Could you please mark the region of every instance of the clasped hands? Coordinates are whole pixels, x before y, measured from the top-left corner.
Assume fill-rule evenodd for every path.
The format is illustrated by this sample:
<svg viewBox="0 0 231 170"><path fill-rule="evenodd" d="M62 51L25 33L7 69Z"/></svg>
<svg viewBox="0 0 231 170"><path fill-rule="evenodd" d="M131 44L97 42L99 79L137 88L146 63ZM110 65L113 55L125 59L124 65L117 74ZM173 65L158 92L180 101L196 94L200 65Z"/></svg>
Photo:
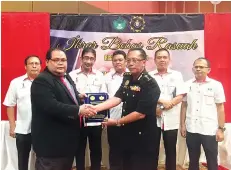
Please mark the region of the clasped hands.
<svg viewBox="0 0 231 170"><path fill-rule="evenodd" d="M85 117L91 117L97 114L97 112L96 107L90 104L84 104L80 106L79 115ZM81 94L78 94L78 96L82 102L84 102L84 98L88 96L84 93Z"/></svg>
<svg viewBox="0 0 231 170"><path fill-rule="evenodd" d="M162 100L163 107L164 105L165 110L169 110L173 108L175 105L175 103L171 100L164 100L163 102Z"/></svg>
<svg viewBox="0 0 231 170"><path fill-rule="evenodd" d="M96 107L90 104L84 104L80 106L79 116L80 114L80 116L87 117L87 118L90 117L95 116L97 113Z"/></svg>
<svg viewBox="0 0 231 170"><path fill-rule="evenodd" d="M162 100L161 102L164 107L164 110L168 110L172 109L175 105L175 103L174 102L170 100L171 101L166 100ZM156 112L157 117L161 117L161 116L163 112L164 111L159 108L158 109L157 107Z"/></svg>

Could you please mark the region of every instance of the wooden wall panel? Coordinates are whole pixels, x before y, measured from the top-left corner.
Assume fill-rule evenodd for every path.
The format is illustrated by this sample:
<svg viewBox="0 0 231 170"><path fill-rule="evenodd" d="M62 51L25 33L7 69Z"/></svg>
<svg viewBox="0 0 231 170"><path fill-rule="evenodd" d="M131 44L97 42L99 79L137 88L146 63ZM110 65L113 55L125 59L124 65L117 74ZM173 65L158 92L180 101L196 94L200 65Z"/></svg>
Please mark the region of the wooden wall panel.
<svg viewBox="0 0 231 170"><path fill-rule="evenodd" d="M89 4L96 7L97 8L101 9L105 11L109 11L109 1L86 1L85 3Z"/></svg>
<svg viewBox="0 0 231 170"><path fill-rule="evenodd" d="M122 1L109 1L109 12L112 13L158 13L159 11L159 2L149 1L126 1L128 2Z"/></svg>
<svg viewBox="0 0 231 170"><path fill-rule="evenodd" d="M201 1L200 4L200 12L203 13L209 13L214 11L213 8L213 4L209 1Z"/></svg>
<svg viewBox="0 0 231 170"><path fill-rule="evenodd" d="M214 11L213 6L210 1L200 1L200 5L198 5L199 1L110 1L106 1L1 1L1 12L40 12L63 13L80 13L84 14L105 13L209 13ZM231 12L231 1L223 1L217 5L217 13ZM200 6L200 10L198 7Z"/></svg>
<svg viewBox="0 0 231 170"><path fill-rule="evenodd" d="M176 7L175 12L178 13L183 13L184 11L184 3L186 2L182 1L176 1L175 9Z"/></svg>
<svg viewBox="0 0 231 170"><path fill-rule="evenodd" d="M32 12L32 2L30 1L1 1L1 12Z"/></svg>
<svg viewBox="0 0 231 170"><path fill-rule="evenodd" d="M176 2L174 1L166 1L168 2L164 4L167 5L167 13L176 13Z"/></svg>
<svg viewBox="0 0 231 170"><path fill-rule="evenodd" d="M59 13L78 13L79 6L79 2L75 1L34 1L33 4L33 12L42 12Z"/></svg>
<svg viewBox="0 0 231 170"><path fill-rule="evenodd" d="M106 13L108 12L100 8L98 8L90 4L80 1L79 4L79 12L77 13L84 14L95 14Z"/></svg>
<svg viewBox="0 0 231 170"><path fill-rule="evenodd" d="M222 1L221 3L217 5L217 12L231 12L231 1Z"/></svg>
<svg viewBox="0 0 231 170"><path fill-rule="evenodd" d="M198 1L185 1L185 13L198 13Z"/></svg>
<svg viewBox="0 0 231 170"><path fill-rule="evenodd" d="M166 12L166 8L165 7L167 3L166 1L160 1L159 4L159 13L165 13Z"/></svg>

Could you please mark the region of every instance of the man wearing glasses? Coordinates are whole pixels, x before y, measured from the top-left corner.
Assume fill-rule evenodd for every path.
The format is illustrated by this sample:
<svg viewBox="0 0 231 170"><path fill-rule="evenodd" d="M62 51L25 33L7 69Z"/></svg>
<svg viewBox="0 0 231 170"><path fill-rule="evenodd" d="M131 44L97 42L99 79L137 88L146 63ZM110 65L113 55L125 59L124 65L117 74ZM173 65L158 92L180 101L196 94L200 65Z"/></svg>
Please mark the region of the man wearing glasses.
<svg viewBox="0 0 231 170"><path fill-rule="evenodd" d="M93 69L93 66L96 60L96 51L92 48L84 48L82 52L82 56L81 57L82 63L80 68L69 73L73 81L75 82L77 90L81 93L98 93L107 92L105 83L103 73L97 70ZM78 170L85 170L85 153L87 141L88 138L90 152L91 168L91 170L100 170L101 168L102 150L101 138L102 130L101 123L99 122L95 122L85 123L83 118L82 122L83 122L81 130L81 134L80 141L79 150L76 155L76 165Z"/></svg>
<svg viewBox="0 0 231 170"><path fill-rule="evenodd" d="M112 57L112 62L113 68L110 72L105 75L105 79L107 90L109 97L113 97L120 86L122 82L123 78L123 74L127 71L128 71L126 67L126 55L125 51L117 50L113 52ZM109 158L110 170L121 170L122 168L122 155L121 148L123 143L121 141L121 128L117 126L109 126L111 127L107 127L107 131L109 148ZM116 119L116 120L121 118L122 111L122 107L123 103L120 103L119 105L115 107L110 109L110 118Z"/></svg>
<svg viewBox="0 0 231 170"><path fill-rule="evenodd" d="M217 158L218 152L218 142L224 141L224 136L225 126L224 128L225 118L224 105L225 99L224 90L222 84L216 80L212 79L207 76L211 69L209 60L205 58L199 58L194 61L193 66L193 72L196 77L186 82L187 95L183 99L181 110L181 135L186 138L186 143L188 148L189 156L189 170L199 170L199 161L201 150L201 145L202 145L206 155L208 170L218 170L218 162Z"/></svg>
<svg viewBox="0 0 231 170"><path fill-rule="evenodd" d="M149 72L149 73L157 82L160 88L161 92L160 99L159 97L157 108L157 118L158 134L157 138L158 142L158 147L160 144L161 134L163 134L163 138L166 158L165 163L166 170L176 170L176 147L178 130L180 123L180 102L182 101L184 92L183 88L181 87L183 83L183 78L181 73L177 71L173 70L169 68L170 60L170 52L166 49L163 48L156 51L154 57L154 61L156 65L156 70ZM155 161L158 162L158 153ZM159 154L159 146L157 151Z"/></svg>
<svg viewBox="0 0 231 170"><path fill-rule="evenodd" d="M68 74L66 74L67 66L67 58L65 53L63 50L56 48L50 48L46 55L46 68L33 82L31 88L32 116L32 142L33 148L36 154L36 164L35 166L36 170L49 170L53 169L58 170L71 170L72 165L79 141L80 131L80 123L79 118L80 116L89 117L94 115L97 113L91 110L84 105L80 105L80 96L75 87L74 83Z"/></svg>
<svg viewBox="0 0 231 170"><path fill-rule="evenodd" d="M31 149L31 120L32 116L31 109L31 99L30 94L31 96L30 90L33 80L37 77L40 72L41 68L41 61L39 57L34 55L29 55L31 56L26 57L24 61L26 73L25 75L18 77L12 80L8 89L5 99L3 103L7 108L7 114L9 122L10 127L10 131L9 133L11 137L16 138L16 144L18 155L18 170L28 170L28 162ZM15 121L15 108L17 104L17 121Z"/></svg>
<svg viewBox="0 0 231 170"><path fill-rule="evenodd" d="M98 112L104 110L111 108L118 105L123 101L122 116L120 119L113 119L111 118L107 119L103 122L103 126L121 126L122 157L123 165L123 170L153 170L156 166L153 162L156 152L156 136L157 132L156 117L156 108L160 93L160 90L156 81L147 73L145 69L145 65L147 58L146 52L141 48L135 48L129 50L127 56L127 66L130 72L131 73L124 73L122 84L114 96L103 103L95 106L90 106Z"/></svg>

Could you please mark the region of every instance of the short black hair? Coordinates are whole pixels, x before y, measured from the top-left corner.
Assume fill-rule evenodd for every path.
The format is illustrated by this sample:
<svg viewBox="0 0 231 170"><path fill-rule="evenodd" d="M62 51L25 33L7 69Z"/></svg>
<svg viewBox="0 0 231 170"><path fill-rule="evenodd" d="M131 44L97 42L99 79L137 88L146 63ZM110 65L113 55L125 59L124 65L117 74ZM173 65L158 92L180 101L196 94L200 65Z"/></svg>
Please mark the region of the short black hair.
<svg viewBox="0 0 231 170"><path fill-rule="evenodd" d="M201 60L205 60L207 64L207 67L211 68L210 67L211 65L209 60L208 59L203 57L200 57L196 59L193 64L194 65L196 61Z"/></svg>
<svg viewBox="0 0 231 170"><path fill-rule="evenodd" d="M65 53L66 54L64 50L60 48L54 47L56 48L51 48L47 51L46 56L46 60L50 60L52 56L52 52L55 51L61 51Z"/></svg>
<svg viewBox="0 0 231 170"><path fill-rule="evenodd" d="M146 50L144 50L141 48L133 48L129 49L128 53L134 51L139 51L140 52L140 56L145 60L147 60L147 55L145 51Z"/></svg>
<svg viewBox="0 0 231 170"><path fill-rule="evenodd" d="M83 49L81 57L85 56L84 55L84 54L89 53L89 52L93 54L96 59L96 52L94 48L86 47L88 48L85 48Z"/></svg>
<svg viewBox="0 0 231 170"><path fill-rule="evenodd" d="M114 51L112 55L112 59L113 59L115 55L123 55L124 59L126 59L126 53L124 51L120 50L115 50L117 51Z"/></svg>
<svg viewBox="0 0 231 170"><path fill-rule="evenodd" d="M170 53L168 49L164 48L161 48L156 51L155 52L154 56L156 59L157 53L158 53L162 51L166 51L170 57Z"/></svg>
<svg viewBox="0 0 231 170"><path fill-rule="evenodd" d="M35 57L39 59L40 64L42 64L42 62L40 58L38 57L40 56L34 55L31 55L27 56L24 60L24 64L27 65L27 61L32 57Z"/></svg>

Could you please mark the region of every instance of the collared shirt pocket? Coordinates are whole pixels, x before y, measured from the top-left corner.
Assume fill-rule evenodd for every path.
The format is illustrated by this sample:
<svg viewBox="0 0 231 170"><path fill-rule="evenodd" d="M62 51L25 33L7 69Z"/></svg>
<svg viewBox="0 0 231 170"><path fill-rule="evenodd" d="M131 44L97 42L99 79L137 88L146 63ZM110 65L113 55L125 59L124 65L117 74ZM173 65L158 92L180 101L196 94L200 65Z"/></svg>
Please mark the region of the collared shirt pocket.
<svg viewBox="0 0 231 170"><path fill-rule="evenodd" d="M96 79L92 81L92 92L99 92L102 85L102 81L101 83L100 80Z"/></svg>
<svg viewBox="0 0 231 170"><path fill-rule="evenodd" d="M30 90L27 86L26 88L25 85L19 89L17 93L17 97L18 99L22 99L30 95Z"/></svg>
<svg viewBox="0 0 231 170"><path fill-rule="evenodd" d="M173 94L175 90L176 86L175 88L175 85L168 85L167 88L167 93L169 94Z"/></svg>
<svg viewBox="0 0 231 170"><path fill-rule="evenodd" d="M214 104L215 103L214 98L214 92L212 91L206 91L204 94L205 104L210 105Z"/></svg>

